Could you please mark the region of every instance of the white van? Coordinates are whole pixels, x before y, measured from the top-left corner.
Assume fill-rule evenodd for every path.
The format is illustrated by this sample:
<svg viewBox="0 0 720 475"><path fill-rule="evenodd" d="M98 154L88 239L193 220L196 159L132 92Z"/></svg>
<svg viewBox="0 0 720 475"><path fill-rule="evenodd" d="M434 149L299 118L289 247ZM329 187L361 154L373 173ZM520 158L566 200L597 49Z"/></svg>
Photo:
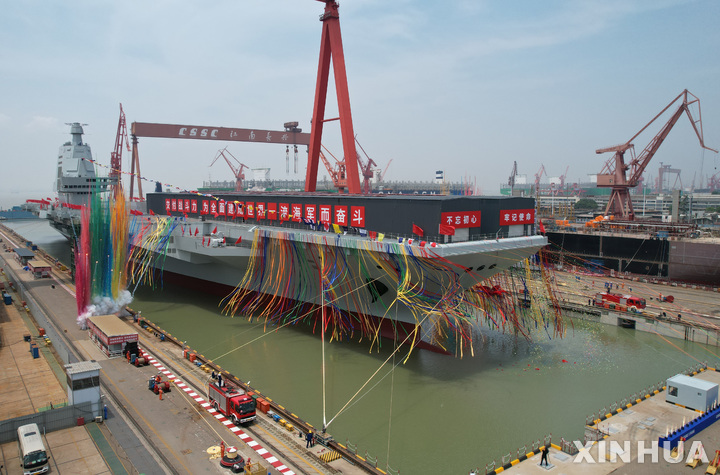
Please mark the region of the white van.
<svg viewBox="0 0 720 475"><path fill-rule="evenodd" d="M20 451L21 463L24 475L33 475L48 472L49 468L48 458L41 434L37 425L33 423L19 427L17 431L18 435L18 442Z"/></svg>

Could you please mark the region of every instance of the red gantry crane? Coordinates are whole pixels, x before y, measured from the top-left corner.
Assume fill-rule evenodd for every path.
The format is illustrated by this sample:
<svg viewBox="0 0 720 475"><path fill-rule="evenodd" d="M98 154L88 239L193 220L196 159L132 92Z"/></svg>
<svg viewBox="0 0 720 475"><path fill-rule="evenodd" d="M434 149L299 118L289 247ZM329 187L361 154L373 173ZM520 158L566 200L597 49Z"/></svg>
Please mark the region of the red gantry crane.
<svg viewBox="0 0 720 475"><path fill-rule="evenodd" d="M614 152L614 156L606 162L600 174L597 175L597 186L613 188L604 214L610 214L623 219L634 220L634 212L629 189L637 186L645 169L671 130L683 113L687 114L702 148L716 152L718 151L704 145L699 99L685 89L647 124L624 144L598 149L596 153ZM633 141L678 100L682 100L680 105L660 131L645 148L639 156L635 157ZM698 119L694 120L689 107L697 103L698 111ZM625 163L624 155L629 149L633 159L627 164Z"/></svg>
<svg viewBox="0 0 720 475"><path fill-rule="evenodd" d="M361 193L357 155L354 145L354 135L347 80L338 11L339 5L336 0L317 0L325 3L325 12L319 17L323 25L322 30L319 61L308 156L308 163L306 174L305 191L312 192L316 191L316 186L323 128L325 122L339 119L342 139L344 158L346 162L347 182L346 189L349 194L357 194ZM325 110L331 61L334 75L339 114L339 118L325 119Z"/></svg>
<svg viewBox="0 0 720 475"><path fill-rule="evenodd" d="M225 160L233 172L236 180L235 191L243 191L243 180L246 178L243 172L244 168L250 168L242 163L227 150L227 146L223 149L219 150L213 161L210 166L211 166L222 156ZM226 155L226 153L232 157L239 165L239 168L233 165Z"/></svg>
<svg viewBox="0 0 720 475"><path fill-rule="evenodd" d="M120 113L115 145L114 150L111 154L111 160L109 178L117 180L117 184L120 185L121 183L122 158L123 144L124 143L129 153L131 151L127 131L125 115L121 103L120 104Z"/></svg>

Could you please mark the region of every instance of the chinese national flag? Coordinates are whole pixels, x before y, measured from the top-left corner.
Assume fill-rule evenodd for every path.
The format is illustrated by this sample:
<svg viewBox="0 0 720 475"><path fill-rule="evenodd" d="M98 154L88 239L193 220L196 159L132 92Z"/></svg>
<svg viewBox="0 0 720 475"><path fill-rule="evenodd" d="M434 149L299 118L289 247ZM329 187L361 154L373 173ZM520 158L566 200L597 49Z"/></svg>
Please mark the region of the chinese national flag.
<svg viewBox="0 0 720 475"><path fill-rule="evenodd" d="M199 230L196 226L196 229L194 235L195 236L197 236L198 232L199 234Z"/></svg>
<svg viewBox="0 0 720 475"><path fill-rule="evenodd" d="M439 227L439 234L444 235L451 235L451 236L455 234L455 227L448 225L444 224L440 224Z"/></svg>
<svg viewBox="0 0 720 475"><path fill-rule="evenodd" d="M415 224L413 224L413 234L415 234L421 236L421 237L424 236L424 232L422 228Z"/></svg>
<svg viewBox="0 0 720 475"><path fill-rule="evenodd" d="M539 229L540 233L545 234L546 232L543 224L542 221L538 221L539 227Z"/></svg>
<svg viewBox="0 0 720 475"><path fill-rule="evenodd" d="M203 235L202 242L203 247L205 244L205 239Z"/></svg>
<svg viewBox="0 0 720 475"><path fill-rule="evenodd" d="M149 214L151 215L155 215L156 214L152 211L154 210L149 210Z"/></svg>
<svg viewBox="0 0 720 475"><path fill-rule="evenodd" d="M212 234L216 234L217 232L217 225L212 232Z"/></svg>
<svg viewBox="0 0 720 475"><path fill-rule="evenodd" d="M236 241L235 244L236 245L240 243L242 239L241 235Z"/></svg>

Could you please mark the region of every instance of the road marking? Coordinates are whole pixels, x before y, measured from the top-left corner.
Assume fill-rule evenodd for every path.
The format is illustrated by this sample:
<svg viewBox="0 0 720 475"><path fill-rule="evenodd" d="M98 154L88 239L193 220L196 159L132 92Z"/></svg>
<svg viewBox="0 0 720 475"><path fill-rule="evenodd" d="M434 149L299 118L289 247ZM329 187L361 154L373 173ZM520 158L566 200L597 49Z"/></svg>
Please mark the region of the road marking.
<svg viewBox="0 0 720 475"><path fill-rule="evenodd" d="M149 363L154 366L178 387L189 394L192 398L226 426L233 425L230 429L244 442L250 447L267 462L284 475L295 475L295 472L291 470L281 462L267 450L261 446L242 430L236 426L227 418L213 408L209 408L210 404L194 392L190 393L191 389L179 378L174 375L164 367L154 357L149 357Z"/></svg>

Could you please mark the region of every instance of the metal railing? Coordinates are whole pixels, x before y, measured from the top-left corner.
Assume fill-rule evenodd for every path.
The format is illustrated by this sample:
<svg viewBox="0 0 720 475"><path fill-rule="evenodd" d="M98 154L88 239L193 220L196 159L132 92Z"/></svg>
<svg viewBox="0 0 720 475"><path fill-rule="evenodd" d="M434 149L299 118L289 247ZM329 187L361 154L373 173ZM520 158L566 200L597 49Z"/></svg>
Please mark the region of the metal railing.
<svg viewBox="0 0 720 475"><path fill-rule="evenodd" d="M0 443L5 443L17 440L17 428L27 424L36 423L43 432L51 432L68 428L77 425L79 417L88 420L96 417L92 410L93 404L100 404L101 400L96 403L90 402L84 402L76 405L68 406L17 417L0 422Z"/></svg>

